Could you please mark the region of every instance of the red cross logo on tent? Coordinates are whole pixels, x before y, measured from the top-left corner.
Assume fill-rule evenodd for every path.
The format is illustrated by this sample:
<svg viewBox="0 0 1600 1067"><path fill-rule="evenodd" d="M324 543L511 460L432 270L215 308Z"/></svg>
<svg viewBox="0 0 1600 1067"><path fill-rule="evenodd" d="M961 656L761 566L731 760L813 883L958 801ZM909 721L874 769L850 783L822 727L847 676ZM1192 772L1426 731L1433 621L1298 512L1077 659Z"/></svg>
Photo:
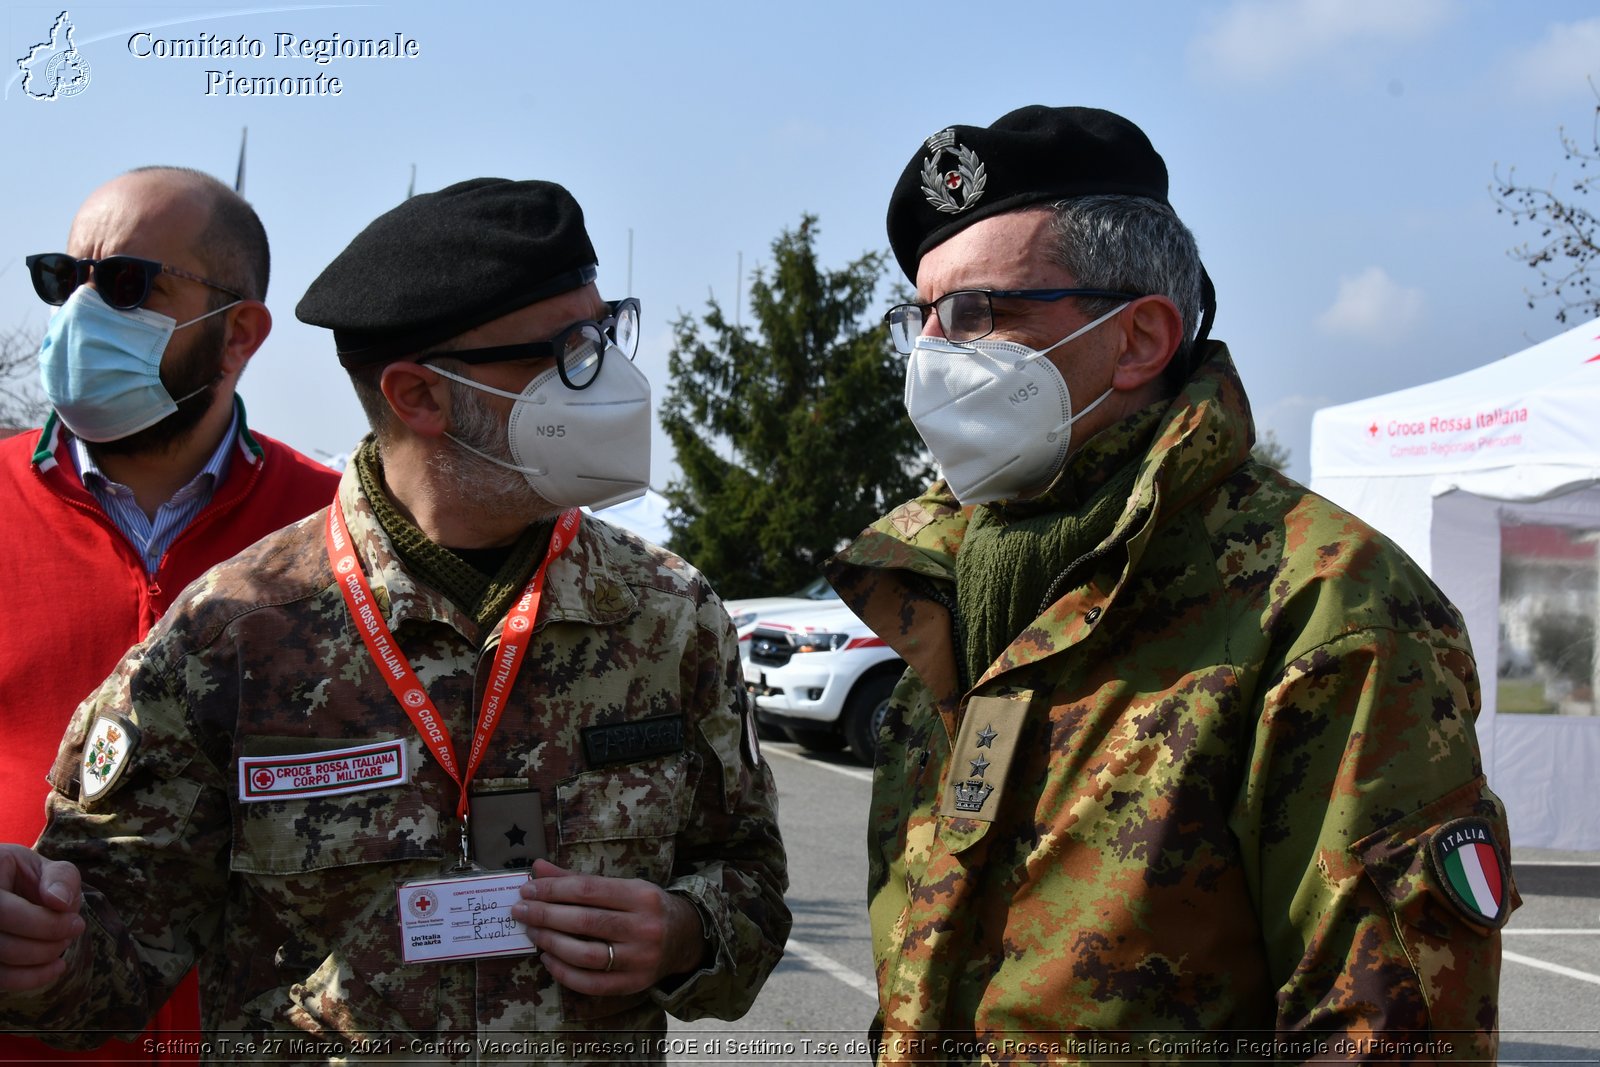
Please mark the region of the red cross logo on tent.
<svg viewBox="0 0 1600 1067"><path fill-rule="evenodd" d="M1369 435L1373 437L1377 436L1379 432L1379 425L1374 421L1368 428Z"/></svg>

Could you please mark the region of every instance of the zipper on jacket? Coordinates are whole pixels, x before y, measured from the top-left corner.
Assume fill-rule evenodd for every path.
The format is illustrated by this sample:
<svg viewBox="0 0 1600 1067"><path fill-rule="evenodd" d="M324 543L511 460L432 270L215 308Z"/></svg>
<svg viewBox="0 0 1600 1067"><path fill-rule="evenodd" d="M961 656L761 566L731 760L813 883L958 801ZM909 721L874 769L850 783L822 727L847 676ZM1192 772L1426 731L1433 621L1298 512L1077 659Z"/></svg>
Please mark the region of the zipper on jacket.
<svg viewBox="0 0 1600 1067"><path fill-rule="evenodd" d="M244 488L241 492L219 505L216 501L216 492L221 490L227 483L226 479L214 487L212 499L201 510L172 540L157 563L155 574L160 574L175 548L190 538L201 528L209 525L243 504L254 489L255 483L264 473L265 455L257 457ZM238 457L230 457L230 464L238 461ZM234 441L229 446L234 448L238 442Z"/></svg>
<svg viewBox="0 0 1600 1067"><path fill-rule="evenodd" d="M1119 538L1095 548L1084 554L1070 564L1050 585L1036 612L1036 616L1043 615L1069 586L1068 579L1073 577L1082 569L1100 560L1122 545L1123 539ZM1141 520L1129 524L1129 528L1143 524Z"/></svg>

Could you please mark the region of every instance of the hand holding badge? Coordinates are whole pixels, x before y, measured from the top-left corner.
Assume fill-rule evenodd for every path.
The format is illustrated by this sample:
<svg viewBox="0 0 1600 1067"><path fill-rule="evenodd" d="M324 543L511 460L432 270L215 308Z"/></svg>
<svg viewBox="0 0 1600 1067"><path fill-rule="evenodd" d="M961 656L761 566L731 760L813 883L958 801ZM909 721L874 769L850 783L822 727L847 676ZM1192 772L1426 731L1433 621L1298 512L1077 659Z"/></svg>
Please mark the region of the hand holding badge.
<svg viewBox="0 0 1600 1067"><path fill-rule="evenodd" d="M516 831L535 838L542 853L542 822L535 792L531 807L526 803L528 791L505 795L483 794L474 805L468 789L505 707L538 613L546 569L577 535L582 512L570 508L557 522L546 554L507 617L497 657L499 667L490 678L463 771L440 714L399 647L380 612L352 544L338 499L328 510L326 538L328 557L352 620L391 691L418 730L434 759L461 789L456 815L461 829L459 862L455 873L401 883L396 890L403 960L408 963L538 952L529 930L510 914L530 876L525 870L485 871L473 861L473 841L491 841L503 820L508 838ZM488 826L474 836L470 814L474 806L487 815ZM520 807L529 824L524 829L517 821Z"/></svg>

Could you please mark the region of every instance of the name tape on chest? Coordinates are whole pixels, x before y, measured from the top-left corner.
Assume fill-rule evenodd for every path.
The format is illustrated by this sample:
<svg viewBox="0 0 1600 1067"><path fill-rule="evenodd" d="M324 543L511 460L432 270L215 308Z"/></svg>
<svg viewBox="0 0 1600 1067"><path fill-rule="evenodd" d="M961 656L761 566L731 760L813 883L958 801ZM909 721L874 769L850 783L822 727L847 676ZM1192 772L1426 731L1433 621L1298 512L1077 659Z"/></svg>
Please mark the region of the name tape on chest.
<svg viewBox="0 0 1600 1067"><path fill-rule="evenodd" d="M676 714L626 722L587 727L581 731L586 758L590 767L599 767L612 764L632 762L683 751L685 746L684 719Z"/></svg>
<svg viewBox="0 0 1600 1067"><path fill-rule="evenodd" d="M403 783L409 779L404 740L395 739L377 743L321 752L265 756L241 757L239 761L239 799L244 803L329 796L380 788Z"/></svg>

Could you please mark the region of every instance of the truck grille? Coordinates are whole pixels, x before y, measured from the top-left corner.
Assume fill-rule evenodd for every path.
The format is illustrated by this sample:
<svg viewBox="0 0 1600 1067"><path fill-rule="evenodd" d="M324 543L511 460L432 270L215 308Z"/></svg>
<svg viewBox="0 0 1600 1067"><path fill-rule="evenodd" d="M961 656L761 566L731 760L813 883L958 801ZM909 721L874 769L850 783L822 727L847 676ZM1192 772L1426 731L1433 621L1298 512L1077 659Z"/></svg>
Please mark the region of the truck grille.
<svg viewBox="0 0 1600 1067"><path fill-rule="evenodd" d="M793 654L793 647L785 633L777 631L763 630L758 628L751 636L751 644L750 659L752 663L767 667L777 667L787 665Z"/></svg>

